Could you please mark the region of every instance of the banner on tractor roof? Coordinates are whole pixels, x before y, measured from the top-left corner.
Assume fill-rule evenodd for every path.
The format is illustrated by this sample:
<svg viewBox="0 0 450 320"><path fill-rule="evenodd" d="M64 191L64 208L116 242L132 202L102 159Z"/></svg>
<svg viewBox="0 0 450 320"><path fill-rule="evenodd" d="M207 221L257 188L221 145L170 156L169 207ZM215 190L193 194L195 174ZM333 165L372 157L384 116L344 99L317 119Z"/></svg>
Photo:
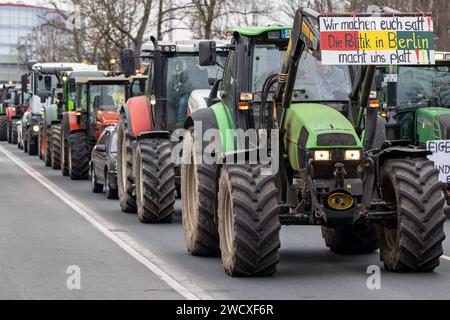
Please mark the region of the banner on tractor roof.
<svg viewBox="0 0 450 320"><path fill-rule="evenodd" d="M329 65L359 65L364 64L387 65L409 65L434 64L434 41L433 22L432 17L424 14L419 16L392 16L386 17L350 16L320 17L320 24L322 63Z"/></svg>

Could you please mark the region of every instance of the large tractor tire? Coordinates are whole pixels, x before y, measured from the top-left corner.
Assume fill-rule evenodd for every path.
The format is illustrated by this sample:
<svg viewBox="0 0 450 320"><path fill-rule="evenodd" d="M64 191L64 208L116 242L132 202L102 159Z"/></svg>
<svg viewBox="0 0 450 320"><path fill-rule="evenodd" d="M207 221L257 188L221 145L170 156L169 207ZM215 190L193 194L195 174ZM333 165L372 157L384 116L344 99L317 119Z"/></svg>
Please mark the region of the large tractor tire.
<svg viewBox="0 0 450 320"><path fill-rule="evenodd" d="M33 137L32 134L32 129L31 127L27 129L27 147L26 149L28 153L28 155L33 156L37 156L39 152L39 144L38 137Z"/></svg>
<svg viewBox="0 0 450 320"><path fill-rule="evenodd" d="M218 194L218 226L222 259L226 273L231 276L267 276L275 273L279 258L280 239L279 235L281 227L279 216L280 208L278 202L279 193L274 176L262 174L262 166L252 165L224 165L221 172Z"/></svg>
<svg viewBox="0 0 450 320"><path fill-rule="evenodd" d="M5 115L0 115L0 141L7 141L7 131L8 117Z"/></svg>
<svg viewBox="0 0 450 320"><path fill-rule="evenodd" d="M88 180L89 176L89 164L90 158L88 140L85 132L80 131L74 132L69 134L68 157L68 163L69 175L72 180Z"/></svg>
<svg viewBox="0 0 450 320"><path fill-rule="evenodd" d="M132 148L133 138L128 132L128 126L125 114L121 114L121 115L118 127L118 142L117 165L117 179L119 199L119 203L122 211L128 213L137 213L135 188L134 186L135 180L133 173L133 153Z"/></svg>
<svg viewBox="0 0 450 320"><path fill-rule="evenodd" d="M216 220L216 214L217 166L216 164L207 164L196 158L196 144L192 127L186 134L183 141L183 159L181 167L181 180L182 218L184 230L185 243L189 253L195 256L220 256L219 238Z"/></svg>
<svg viewBox="0 0 450 320"><path fill-rule="evenodd" d="M171 141L167 139L155 138L140 141L137 147L136 160L136 189L137 211L139 220L144 223L167 223L172 221L175 210L174 206L176 197L175 176L174 164L171 156L172 150Z"/></svg>
<svg viewBox="0 0 450 320"><path fill-rule="evenodd" d="M69 152L68 147L69 144L63 133L61 133L61 150L60 148L61 154L60 160L61 162L61 172L63 176L69 176L69 163L68 156Z"/></svg>
<svg viewBox="0 0 450 320"><path fill-rule="evenodd" d="M7 126L7 142L10 144L12 144L12 128L11 123L8 119Z"/></svg>
<svg viewBox="0 0 450 320"><path fill-rule="evenodd" d="M377 232L375 226L367 222L353 225L345 225L337 226L336 228L322 227L322 234L325 240L327 246L332 252L340 254L364 254L373 252L378 249Z"/></svg>
<svg viewBox="0 0 450 320"><path fill-rule="evenodd" d="M56 125L52 125L51 128L51 165L53 169L57 170L61 169L61 126L62 125L58 124Z"/></svg>
<svg viewBox="0 0 450 320"><path fill-rule="evenodd" d="M391 227L385 226L379 228L380 246L381 259L388 271L399 272L428 272L433 270L440 264L440 258L443 253L442 243L445 238L444 230L445 216L443 210L445 200L438 177L438 172L434 167L434 163L426 159L396 159L386 161L381 170L381 177L382 189L385 201L395 204L397 209L397 223Z"/></svg>
<svg viewBox="0 0 450 320"><path fill-rule="evenodd" d="M49 128L47 128L45 133L46 137L45 142L45 151L43 156L44 158L44 162L47 167L51 167L52 165L52 156L51 158L52 152L52 140L51 129Z"/></svg>
<svg viewBox="0 0 450 320"><path fill-rule="evenodd" d="M18 129L16 121L17 120L13 120L12 125L12 144L17 145L18 143Z"/></svg>

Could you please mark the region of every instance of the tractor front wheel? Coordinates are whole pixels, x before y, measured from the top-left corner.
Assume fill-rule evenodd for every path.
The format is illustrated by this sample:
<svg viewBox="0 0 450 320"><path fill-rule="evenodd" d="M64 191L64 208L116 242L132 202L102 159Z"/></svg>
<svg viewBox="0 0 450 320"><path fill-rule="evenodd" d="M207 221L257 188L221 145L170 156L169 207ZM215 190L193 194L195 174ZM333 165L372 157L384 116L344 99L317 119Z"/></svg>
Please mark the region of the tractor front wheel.
<svg viewBox="0 0 450 320"><path fill-rule="evenodd" d="M57 124L58 125L52 125L51 128L51 164L53 169L57 170L61 169L61 125Z"/></svg>
<svg viewBox="0 0 450 320"><path fill-rule="evenodd" d="M51 150L52 146L52 139L51 130L50 128L46 128L45 137L45 147L44 156L43 154L45 164L47 167L51 167L52 165L52 160L51 156L52 152Z"/></svg>
<svg viewBox="0 0 450 320"><path fill-rule="evenodd" d="M89 176L89 164L90 158L88 140L85 132L81 131L70 133L69 138L68 153L68 163L69 175L72 180L88 180Z"/></svg>
<svg viewBox="0 0 450 320"><path fill-rule="evenodd" d="M12 144L17 145L18 143L18 126L15 120L13 120L12 127Z"/></svg>
<svg viewBox="0 0 450 320"><path fill-rule="evenodd" d="M0 115L0 141L7 141L7 133L8 117L5 115Z"/></svg>
<svg viewBox="0 0 450 320"><path fill-rule="evenodd" d="M39 143L38 138L39 137L35 136L33 138L32 129L31 127L27 129L27 151L30 156L37 156L39 152Z"/></svg>
<svg viewBox="0 0 450 320"><path fill-rule="evenodd" d="M192 128L185 135L183 143L183 159L181 167L181 183L182 217L184 232L185 243L189 253L196 256L217 256L220 254L219 243L219 238L216 220L216 200L217 178L217 164L207 164L202 161L197 161L196 141L194 139L195 134Z"/></svg>
<svg viewBox="0 0 450 320"><path fill-rule="evenodd" d="M139 220L144 223L167 223L172 221L173 216L175 209L174 207L176 194L174 165L171 155L172 152L171 141L167 139L154 138L140 141L137 148L136 159L136 189L137 211Z"/></svg>
<svg viewBox="0 0 450 320"><path fill-rule="evenodd" d="M254 165L225 165L222 169L219 182L218 201L218 226L221 252L223 265L227 274L231 276L267 276L275 273L279 258L280 239L279 235L281 227L279 216L278 191L274 175L263 175L265 167Z"/></svg>
<svg viewBox="0 0 450 320"><path fill-rule="evenodd" d="M445 239L444 224L446 220L443 210L445 200L438 177L438 172L434 167L434 163L426 159L395 159L386 161L381 170L382 191L386 202L394 204L397 209L397 220L395 224L380 226L379 230L381 259L388 271L399 272L426 272L434 270L440 264L440 258L443 253L442 243Z"/></svg>
<svg viewBox="0 0 450 320"><path fill-rule="evenodd" d="M128 126L125 114L121 114L118 127L118 142L117 165L117 177L119 201L120 206L122 211L128 213L136 213L137 209L136 208L135 181L133 173L133 152L132 147L133 139L128 132Z"/></svg>

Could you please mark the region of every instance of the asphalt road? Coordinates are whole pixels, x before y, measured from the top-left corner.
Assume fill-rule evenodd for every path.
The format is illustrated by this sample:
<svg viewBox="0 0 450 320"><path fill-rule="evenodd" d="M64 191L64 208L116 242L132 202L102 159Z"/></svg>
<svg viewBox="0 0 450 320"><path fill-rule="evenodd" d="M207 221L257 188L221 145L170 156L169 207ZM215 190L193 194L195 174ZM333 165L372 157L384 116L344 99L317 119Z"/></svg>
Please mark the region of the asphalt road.
<svg viewBox="0 0 450 320"><path fill-rule="evenodd" d="M171 225L146 225L139 223L136 215L122 214L117 201L109 200L102 194L92 194L88 181L72 181L47 167L36 157L30 157L14 146L0 143L0 299L210 299L450 299L450 258L446 255L442 258L440 267L434 273L416 274L398 274L385 272L377 254L346 256L332 254L325 246L318 227L283 227L281 235L282 245L280 252L281 258L276 276L266 278L231 278L225 275L219 258L199 258L189 256L185 250L180 214L180 201L177 202L177 217ZM367 268L374 265L381 267L381 289L371 291L367 286ZM78 266L81 272L80 281L82 289L68 290L66 281L72 275L67 273L68 266ZM450 239L444 243L445 254L450 256ZM445 229L450 238L450 226L447 222Z"/></svg>

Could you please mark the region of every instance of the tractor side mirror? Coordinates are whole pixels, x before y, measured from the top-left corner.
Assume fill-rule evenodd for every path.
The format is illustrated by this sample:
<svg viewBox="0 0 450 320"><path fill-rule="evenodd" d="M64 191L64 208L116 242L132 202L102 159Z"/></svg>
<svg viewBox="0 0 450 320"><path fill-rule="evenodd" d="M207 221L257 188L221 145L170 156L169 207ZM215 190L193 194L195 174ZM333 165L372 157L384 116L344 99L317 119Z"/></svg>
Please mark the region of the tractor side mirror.
<svg viewBox="0 0 450 320"><path fill-rule="evenodd" d="M218 95L219 87L223 79L216 79L210 92L210 94L208 98L208 107L213 105L218 102L219 102Z"/></svg>
<svg viewBox="0 0 450 320"><path fill-rule="evenodd" d="M50 76L45 76L44 79L44 83L46 90L49 90L49 92L52 88L52 77Z"/></svg>
<svg viewBox="0 0 450 320"><path fill-rule="evenodd" d="M15 92L14 102L13 102L15 106L19 106L20 104L20 94L17 92Z"/></svg>
<svg viewBox="0 0 450 320"><path fill-rule="evenodd" d="M384 77L382 73L378 72L377 72L375 76L374 83L375 81L375 87L376 91L381 91L383 86L383 81Z"/></svg>
<svg viewBox="0 0 450 320"><path fill-rule="evenodd" d="M199 43L199 62L200 66L212 66L217 64L216 47L216 42L214 41L204 41Z"/></svg>
<svg viewBox="0 0 450 320"><path fill-rule="evenodd" d="M133 75L135 72L136 68L134 51L131 49L126 48L128 49L122 49L121 54L121 67L123 72L127 77Z"/></svg>
<svg viewBox="0 0 450 320"><path fill-rule="evenodd" d="M69 93L73 93L76 92L76 83L74 78L70 78L72 79L69 79L68 84L68 89Z"/></svg>
<svg viewBox="0 0 450 320"><path fill-rule="evenodd" d="M24 74L21 78L21 88L23 93L27 93L28 91L28 77L25 75Z"/></svg>
<svg viewBox="0 0 450 320"><path fill-rule="evenodd" d="M106 151L106 145L100 145L102 144L98 145L95 147L96 151L103 153L107 152Z"/></svg>

